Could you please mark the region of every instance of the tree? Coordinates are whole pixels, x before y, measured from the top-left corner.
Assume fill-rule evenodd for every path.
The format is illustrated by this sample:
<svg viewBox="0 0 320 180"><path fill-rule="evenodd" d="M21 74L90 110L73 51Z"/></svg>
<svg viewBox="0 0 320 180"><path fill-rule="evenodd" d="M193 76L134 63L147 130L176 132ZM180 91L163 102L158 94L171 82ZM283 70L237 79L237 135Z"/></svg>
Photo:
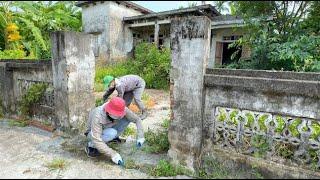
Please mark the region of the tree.
<svg viewBox="0 0 320 180"><path fill-rule="evenodd" d="M319 66L320 57L319 56L320 43L319 38L316 34L317 26L310 25L315 22L319 22L318 3L309 1L265 1L261 2L253 1L249 2L243 1L233 1L232 3L235 8L235 14L243 17L246 27L247 34L234 44L251 46L252 53L251 58L252 66L249 68L263 69L267 69L303 71L317 71Z"/></svg>
<svg viewBox="0 0 320 180"><path fill-rule="evenodd" d="M81 31L81 13L80 8L76 7L74 2L45 2L41 1L37 2L17 1L18 2L7 3L6 6L1 6L4 10L0 12L3 12L11 15L10 17L15 23L19 29L22 38L20 43L23 44L25 50L28 54L32 54L38 58L50 58L51 56L50 46L51 46L49 33L53 31L62 30L77 31ZM6 39L1 40L1 43L5 42L6 44ZM4 29L4 28L0 26L1 30L0 31ZM9 49L6 46L5 49Z"/></svg>

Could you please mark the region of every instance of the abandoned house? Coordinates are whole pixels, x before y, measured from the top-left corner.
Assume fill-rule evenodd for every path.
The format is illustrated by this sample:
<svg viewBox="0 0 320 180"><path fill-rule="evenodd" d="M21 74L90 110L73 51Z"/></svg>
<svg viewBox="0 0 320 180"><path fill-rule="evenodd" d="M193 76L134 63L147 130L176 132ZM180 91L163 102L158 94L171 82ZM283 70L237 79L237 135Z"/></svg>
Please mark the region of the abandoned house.
<svg viewBox="0 0 320 180"><path fill-rule="evenodd" d="M238 17L227 15L221 15L212 5L208 4L186 8L160 12L156 13L132 2L128 1L79 1L76 5L82 8L82 12L83 32L94 35L94 52L97 61L110 62L115 62L133 55L134 47L140 42L148 42L157 44L159 46L170 47L170 19L177 17L190 16L207 16L211 21L211 30L210 53L208 63L208 67L213 67L217 65L232 63L231 56L238 48L239 52L235 60L248 57L250 53L249 49L244 47L233 48L229 48L228 45L236 40L244 34L243 25L243 20Z"/></svg>

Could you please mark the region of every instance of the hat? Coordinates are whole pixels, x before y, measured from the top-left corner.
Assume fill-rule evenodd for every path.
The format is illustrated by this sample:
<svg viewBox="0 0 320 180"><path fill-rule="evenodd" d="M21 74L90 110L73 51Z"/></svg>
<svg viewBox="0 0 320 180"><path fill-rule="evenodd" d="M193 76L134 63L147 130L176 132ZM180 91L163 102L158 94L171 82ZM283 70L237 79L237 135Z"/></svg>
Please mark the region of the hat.
<svg viewBox="0 0 320 180"><path fill-rule="evenodd" d="M125 109L125 102L122 98L118 97L114 97L105 105L104 109L106 113L107 111L110 115L123 117L126 114Z"/></svg>
<svg viewBox="0 0 320 180"><path fill-rule="evenodd" d="M114 78L113 76L107 76L109 75L106 76L103 78L104 88L107 88L111 82Z"/></svg>

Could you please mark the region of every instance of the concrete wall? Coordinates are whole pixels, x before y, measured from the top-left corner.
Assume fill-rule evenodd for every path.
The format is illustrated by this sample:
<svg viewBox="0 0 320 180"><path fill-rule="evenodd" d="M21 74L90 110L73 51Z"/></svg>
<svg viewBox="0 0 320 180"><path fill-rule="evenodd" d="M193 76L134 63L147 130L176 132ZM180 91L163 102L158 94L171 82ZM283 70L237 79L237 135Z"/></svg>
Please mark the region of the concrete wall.
<svg viewBox="0 0 320 180"><path fill-rule="evenodd" d="M87 6L89 7L83 7L82 10L82 22L83 32L91 34L93 34L96 39L96 43L94 43L94 49L98 52L99 52L97 59L100 60L104 60L109 59L110 55L110 47L109 38L110 40L109 34L110 36L109 15L110 11L109 8L110 4L109 0L104 2L97 2L98 4L94 6L92 5Z"/></svg>
<svg viewBox="0 0 320 180"><path fill-rule="evenodd" d="M89 111L93 108L95 102L93 93L94 87L95 63L92 42L92 36L83 33L67 32L55 32L51 34L52 42L52 54L53 80L55 91L54 98L55 110L55 115L61 127L66 130L78 130L83 131L85 128Z"/></svg>
<svg viewBox="0 0 320 180"><path fill-rule="evenodd" d="M22 99L22 96L26 93L30 86L36 83L44 83L48 84L49 88L52 88L52 77L53 77L51 65L51 61L41 61L19 60L0 60L0 72L1 76L0 83L0 91L1 89L0 99L2 99L2 106L4 109L4 114L8 117L20 114L19 109L19 103ZM38 106L36 111L34 115L39 116L39 117L43 115L43 112L49 113L49 115L43 118L49 119L52 117L53 104L49 102L43 102L42 106ZM52 96L50 100L49 98L48 101L52 100Z"/></svg>
<svg viewBox="0 0 320 180"><path fill-rule="evenodd" d="M172 115L173 119L169 129L169 140L171 145L168 153L175 163L180 163L192 169L196 166L201 148L202 126L202 115L203 81L204 69L206 66L206 62L209 55L210 21L207 17L190 17L188 18L182 18L172 19L171 26L171 45L172 59L170 75L171 91L171 95Z"/></svg>
<svg viewBox="0 0 320 180"><path fill-rule="evenodd" d="M95 47L96 49L98 45L100 53L96 59L103 61L110 62L116 61L118 59L126 58L128 54L132 51L133 45L133 41L132 32L122 21L124 17L128 17L132 16L141 15L141 12L128 8L113 1L106 1L104 2L99 2L95 5L91 5L82 7L83 32L95 34L97 39Z"/></svg>
<svg viewBox="0 0 320 180"><path fill-rule="evenodd" d="M203 126L203 150L208 151L213 153L215 157L221 161L231 161L238 164L239 166L245 164L249 166L255 165L266 177L275 178L293 178L320 177L320 173L311 170L308 157L310 148L320 153L320 138L314 126L320 126L320 73L306 73L284 72L245 70L212 69L207 71L204 79L205 91L205 112ZM263 159L259 160L249 156L260 150L245 142L251 142L257 135L261 135L266 139L270 149L263 155ZM276 144L282 144L280 143L295 146L290 150L294 152L291 160L283 158L277 154L278 150ZM292 131L293 124L300 121L296 126L296 131ZM264 120L260 119L263 115L267 118ZM262 127L261 122L263 122L266 129ZM249 124L250 114L252 122ZM303 130L304 127L309 128L309 130ZM306 166L308 170L301 169ZM286 171L294 172L288 174ZM232 116L232 112L237 114ZM279 131L279 127L284 127ZM222 155L226 159L221 159ZM316 166L320 166L318 161ZM319 153L317 158L320 159ZM299 133L298 137L295 133Z"/></svg>

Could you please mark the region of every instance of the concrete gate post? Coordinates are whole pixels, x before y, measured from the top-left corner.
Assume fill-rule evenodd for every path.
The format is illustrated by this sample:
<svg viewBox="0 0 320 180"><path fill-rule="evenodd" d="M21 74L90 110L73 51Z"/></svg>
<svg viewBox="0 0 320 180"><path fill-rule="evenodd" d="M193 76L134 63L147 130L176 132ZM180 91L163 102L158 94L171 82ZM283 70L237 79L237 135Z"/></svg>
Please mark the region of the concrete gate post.
<svg viewBox="0 0 320 180"><path fill-rule="evenodd" d="M57 120L57 124L64 130L78 130L83 131L85 128L89 110L95 107L95 101L93 93L94 89L95 59L93 52L91 36L83 33L69 32L55 32L51 34L52 44L52 60L53 76L54 94L55 116Z"/></svg>
<svg viewBox="0 0 320 180"><path fill-rule="evenodd" d="M210 21L207 17L201 16L196 17L187 17L172 19L170 33L171 31L171 50L172 59L170 76L171 90L171 113L172 121L169 130L169 135L170 149L168 154L175 164L179 163L193 170L199 165L197 161L201 151L202 131L202 125L204 88L203 83L206 64L209 56L210 44Z"/></svg>

